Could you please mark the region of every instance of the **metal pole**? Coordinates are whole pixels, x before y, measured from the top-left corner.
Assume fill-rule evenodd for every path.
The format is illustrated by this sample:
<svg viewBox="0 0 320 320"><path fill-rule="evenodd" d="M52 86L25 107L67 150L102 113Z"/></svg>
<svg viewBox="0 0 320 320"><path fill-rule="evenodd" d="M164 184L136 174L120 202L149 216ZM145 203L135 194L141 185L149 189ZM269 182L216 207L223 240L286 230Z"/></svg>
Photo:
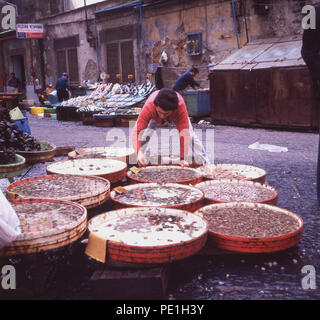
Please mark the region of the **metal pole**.
<svg viewBox="0 0 320 320"><path fill-rule="evenodd" d="M98 33L96 19L96 14L94 14L94 19L95 35L96 50L97 58L98 67L99 77L101 73L101 63L100 59L101 59L99 43L98 38Z"/></svg>
<svg viewBox="0 0 320 320"><path fill-rule="evenodd" d="M142 40L142 47L144 54L145 71L146 74L148 72L147 63L145 48L145 42L143 29L143 25L142 8L142 3L141 1L139 5L140 19L141 32Z"/></svg>
<svg viewBox="0 0 320 320"><path fill-rule="evenodd" d="M140 47L141 43L140 39L141 35L139 31L139 24L140 26L139 19L139 14L138 12L137 19L137 49L138 55L137 53L138 60L137 58L138 66L138 80L140 84L142 80L141 77L141 51Z"/></svg>
<svg viewBox="0 0 320 320"><path fill-rule="evenodd" d="M235 6L234 0L232 0L232 7L233 13L234 27L237 40L237 45L239 50L240 49L239 38L238 30L238 26L236 17Z"/></svg>

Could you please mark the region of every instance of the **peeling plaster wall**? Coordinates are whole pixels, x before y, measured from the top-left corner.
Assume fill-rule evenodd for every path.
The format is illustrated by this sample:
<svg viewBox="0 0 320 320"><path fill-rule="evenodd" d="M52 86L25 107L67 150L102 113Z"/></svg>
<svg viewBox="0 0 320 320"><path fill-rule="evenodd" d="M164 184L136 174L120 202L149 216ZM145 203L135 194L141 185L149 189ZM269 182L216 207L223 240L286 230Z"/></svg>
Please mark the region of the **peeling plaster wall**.
<svg viewBox="0 0 320 320"><path fill-rule="evenodd" d="M147 6L143 8L143 33L146 46L142 47L142 40L134 39L134 59L137 80L141 74L143 81L146 74L145 66L154 63L158 63L162 52L166 51L169 58L167 66L186 69L166 69L164 76L165 86L171 87L176 78L183 72L192 66L201 66L218 63L237 49L237 41L232 13L231 0L196 0L192 1L168 2L160 7ZM264 3L268 3L268 11L265 15L257 14L254 0L235 0L236 5L241 2L242 6L240 11L237 10L237 19L240 48L250 41L261 38L290 36L302 34L301 21L302 17L301 10L304 5L319 2L315 0L306 1L300 0L265 0ZM97 56L95 48L90 47L86 39L85 9L81 8L55 16L44 19L46 33L45 50L47 73L47 77L56 80L56 61L53 49L53 39L80 34L80 45L78 49L79 69L80 80L93 79L97 73ZM139 10L131 8L114 12L103 15L97 19L98 32L127 25L136 25L139 31ZM198 56L188 56L186 49L186 34L201 31L203 40L202 47L202 54ZM99 10L130 2L112 0L114 1L102 2L88 7L88 16L90 20L91 29L93 32L93 12ZM209 85L208 80L208 72L207 68L201 68L197 78L204 87ZM101 44L101 71L106 71L106 59L105 44ZM150 0L144 0L145 4L155 4Z"/></svg>
<svg viewBox="0 0 320 320"><path fill-rule="evenodd" d="M190 67L194 65L200 66L219 63L237 49L237 40L235 31L231 1L219 0L200 0L196 1L186 1L181 4L167 6L163 8L147 8L144 12L144 29L146 40L146 50L149 63L158 63L162 52L166 52L169 58L167 66L172 67ZM289 0L267 0L263 2L268 4L268 11L265 15L257 13L254 0L241 0L242 8L237 16L237 20L240 48L249 41L261 38L290 36L302 34L301 22L302 18L301 10L304 5L319 2L317 1ZM202 32L203 40L203 53L199 56L188 56L186 49L186 33ZM164 78L165 86L171 87L174 81L184 70L166 70ZM198 78L203 86L208 86L207 69L201 69ZM236 5L240 0L235 0Z"/></svg>
<svg viewBox="0 0 320 320"><path fill-rule="evenodd" d="M85 14L83 10L81 11L72 11L67 14L50 18L46 21L44 21L46 35L44 45L45 48L44 53L46 69L46 82L55 84L56 80L62 75L57 74L56 55L54 48L54 40L79 35L80 44L77 51L78 57L78 67L80 83L84 80L96 81L98 77L97 61L95 48L90 47L90 45L87 40ZM90 30L93 30L92 26Z"/></svg>

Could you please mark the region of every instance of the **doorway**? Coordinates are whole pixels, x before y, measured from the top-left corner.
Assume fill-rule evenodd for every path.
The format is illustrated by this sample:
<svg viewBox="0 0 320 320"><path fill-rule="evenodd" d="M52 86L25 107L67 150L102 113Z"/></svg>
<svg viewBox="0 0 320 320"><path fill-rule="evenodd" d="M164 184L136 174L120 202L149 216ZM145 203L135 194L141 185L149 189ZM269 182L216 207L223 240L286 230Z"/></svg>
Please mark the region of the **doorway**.
<svg viewBox="0 0 320 320"><path fill-rule="evenodd" d="M12 72L14 72L16 76L21 82L21 88L19 88L19 91L24 91L26 87L25 68L24 59L24 55L13 55L15 56L11 56L12 68L13 68Z"/></svg>

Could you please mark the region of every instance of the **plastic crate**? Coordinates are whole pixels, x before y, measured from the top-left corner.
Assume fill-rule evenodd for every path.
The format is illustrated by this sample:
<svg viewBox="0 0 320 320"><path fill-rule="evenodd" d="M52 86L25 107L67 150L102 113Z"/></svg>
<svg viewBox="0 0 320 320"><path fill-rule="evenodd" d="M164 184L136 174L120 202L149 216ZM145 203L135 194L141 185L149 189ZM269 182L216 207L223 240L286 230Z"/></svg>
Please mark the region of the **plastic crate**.
<svg viewBox="0 0 320 320"><path fill-rule="evenodd" d="M79 112L75 112L79 109L76 107L65 106L61 106L56 108L57 120L64 121L81 121L81 115Z"/></svg>
<svg viewBox="0 0 320 320"><path fill-rule="evenodd" d="M82 87L78 88L80 87L70 87L70 92L71 90L72 97L83 96L87 95L86 94L86 88Z"/></svg>
<svg viewBox="0 0 320 320"><path fill-rule="evenodd" d="M210 93L208 92L200 92L194 91L196 92L187 92L182 95L186 104L187 109L189 116L196 117L205 117L210 116Z"/></svg>
<svg viewBox="0 0 320 320"><path fill-rule="evenodd" d="M25 119L15 120L15 122L20 130L29 134L30 136L31 134L31 132L28 121L27 112L25 110L21 110L22 113Z"/></svg>

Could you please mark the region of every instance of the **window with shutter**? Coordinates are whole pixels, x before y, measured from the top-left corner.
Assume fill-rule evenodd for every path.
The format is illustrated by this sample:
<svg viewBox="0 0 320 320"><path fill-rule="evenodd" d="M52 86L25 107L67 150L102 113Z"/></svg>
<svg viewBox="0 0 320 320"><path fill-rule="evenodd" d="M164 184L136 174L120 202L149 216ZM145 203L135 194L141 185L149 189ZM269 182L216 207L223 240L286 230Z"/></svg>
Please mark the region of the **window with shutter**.
<svg viewBox="0 0 320 320"><path fill-rule="evenodd" d="M66 52L65 50L61 50L56 52L57 62L57 69L58 77L61 77L63 73L63 72L67 72L67 65L66 56Z"/></svg>
<svg viewBox="0 0 320 320"><path fill-rule="evenodd" d="M121 74L121 82L128 82L128 75L133 75L133 82L135 77L135 72L133 50L133 40L128 41L121 41L109 43L106 44L107 66L107 73L110 74L110 82L119 82L119 80L116 76L117 74Z"/></svg>
<svg viewBox="0 0 320 320"><path fill-rule="evenodd" d="M109 81L113 83L119 82L119 81L115 75L120 74L119 61L119 47L118 43L109 43L111 44L107 44L106 50L107 54L107 73L111 75Z"/></svg>
<svg viewBox="0 0 320 320"><path fill-rule="evenodd" d="M78 57L77 50L77 46L78 48L80 43L79 40L79 35L54 40L54 48L56 52L57 66L57 77L60 78L65 71L69 74L69 80L71 85L78 85L79 83Z"/></svg>
<svg viewBox="0 0 320 320"><path fill-rule="evenodd" d="M70 84L77 83L79 82L78 63L77 48L67 49L68 61L68 69Z"/></svg>
<svg viewBox="0 0 320 320"><path fill-rule="evenodd" d="M121 61L122 77L123 81L127 81L128 79L128 75L133 75L133 82L134 80L135 71L134 66L133 47L133 42L131 41L120 42L121 54Z"/></svg>

